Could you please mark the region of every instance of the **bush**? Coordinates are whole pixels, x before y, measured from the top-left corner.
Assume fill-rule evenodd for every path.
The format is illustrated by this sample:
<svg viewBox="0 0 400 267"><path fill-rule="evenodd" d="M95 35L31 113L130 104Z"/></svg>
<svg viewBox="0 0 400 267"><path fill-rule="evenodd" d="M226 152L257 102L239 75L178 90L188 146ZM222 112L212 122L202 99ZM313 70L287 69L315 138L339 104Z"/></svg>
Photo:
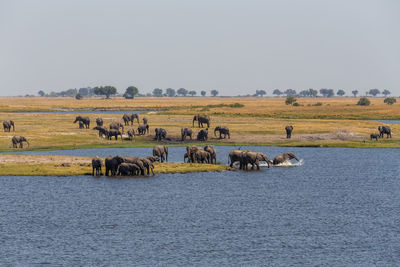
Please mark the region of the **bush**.
<svg viewBox="0 0 400 267"><path fill-rule="evenodd" d="M389 105L393 105L392 104L396 103L396 99L393 97L389 97L384 99L384 103L385 103Z"/></svg>
<svg viewBox="0 0 400 267"><path fill-rule="evenodd" d="M316 102L318 103L313 104L313 106L322 106L322 103L320 102Z"/></svg>
<svg viewBox="0 0 400 267"><path fill-rule="evenodd" d="M83 98L82 94L78 93L78 95L77 93L75 97L78 101L79 100Z"/></svg>
<svg viewBox="0 0 400 267"><path fill-rule="evenodd" d="M293 105L297 100L296 98L292 96L288 96L286 99L285 104L288 105Z"/></svg>
<svg viewBox="0 0 400 267"><path fill-rule="evenodd" d="M293 103L293 106L301 106L298 102L294 102L296 103Z"/></svg>
<svg viewBox="0 0 400 267"><path fill-rule="evenodd" d="M370 101L369 99L365 97L361 97L358 102L357 105L364 106L368 106L370 105Z"/></svg>
<svg viewBox="0 0 400 267"><path fill-rule="evenodd" d="M244 105L240 103L236 103L232 104L229 104L229 107L234 108L239 108L244 107Z"/></svg>

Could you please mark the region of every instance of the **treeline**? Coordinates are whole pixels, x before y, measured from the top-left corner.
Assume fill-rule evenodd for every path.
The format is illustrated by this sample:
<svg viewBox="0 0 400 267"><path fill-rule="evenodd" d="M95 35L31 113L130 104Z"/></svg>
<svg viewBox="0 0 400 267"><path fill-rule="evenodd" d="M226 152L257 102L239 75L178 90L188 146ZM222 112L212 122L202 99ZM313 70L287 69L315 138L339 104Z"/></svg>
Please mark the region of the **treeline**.
<svg viewBox="0 0 400 267"><path fill-rule="evenodd" d="M302 90L298 94L296 90L292 89L287 89L284 91L277 89L273 90L273 95L279 96L284 95L288 96L309 97L315 97L319 96L326 97L332 97L336 95L339 96L345 96L346 92L342 89L340 89L335 92L335 90L333 89L322 88L318 91L314 89L310 88L311 89ZM391 94L390 90L384 89L382 92L378 89L369 89L371 90L365 92L366 96L370 95L375 97L381 94L385 96L385 97ZM359 90L354 90L350 92L355 97L359 94ZM256 90L256 94L253 96L258 96Z"/></svg>

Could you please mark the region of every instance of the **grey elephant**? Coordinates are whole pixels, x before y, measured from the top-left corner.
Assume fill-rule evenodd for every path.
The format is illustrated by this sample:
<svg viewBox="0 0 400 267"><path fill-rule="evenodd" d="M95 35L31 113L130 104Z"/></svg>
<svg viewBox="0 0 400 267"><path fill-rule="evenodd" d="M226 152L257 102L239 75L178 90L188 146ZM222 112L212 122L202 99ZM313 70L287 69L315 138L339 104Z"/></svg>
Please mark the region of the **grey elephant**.
<svg viewBox="0 0 400 267"><path fill-rule="evenodd" d="M96 171L96 176L102 175L102 163L100 158L97 157L92 159L92 176L94 176Z"/></svg>
<svg viewBox="0 0 400 267"><path fill-rule="evenodd" d="M139 165L140 171L140 175L145 175L145 171L146 169L142 161L141 162L141 158L137 157L125 157L124 160L125 163L133 163L137 165L138 167Z"/></svg>
<svg viewBox="0 0 400 267"><path fill-rule="evenodd" d="M247 170L248 170L248 164L250 164L252 165L251 169L253 170L255 165L256 166L258 171L260 169L260 165L259 167L261 161L265 161L267 163L268 167L269 168L272 163L268 158L266 154L264 153L247 151L242 154L242 157L240 163L240 169Z"/></svg>
<svg viewBox="0 0 400 267"><path fill-rule="evenodd" d="M143 120L143 124L146 124L144 125L148 124L148 119L145 117L143 117L142 120Z"/></svg>
<svg viewBox="0 0 400 267"><path fill-rule="evenodd" d="M164 159L167 163L168 161L168 147L164 146L163 146L158 145L153 148L153 155L154 157L158 157L160 162L164 162Z"/></svg>
<svg viewBox="0 0 400 267"><path fill-rule="evenodd" d="M91 128L90 127L90 118L86 116L77 116L74 122L74 123L78 122L82 122L86 128L87 129Z"/></svg>
<svg viewBox="0 0 400 267"><path fill-rule="evenodd" d="M192 125L194 128L194 122L197 121L198 121L198 125L199 129L201 126L203 129L203 124L207 124L207 128L209 128L210 124L210 117L206 115L195 115L193 118Z"/></svg>
<svg viewBox="0 0 400 267"><path fill-rule="evenodd" d="M186 163L186 160L187 158L189 163L189 156L187 152L184 154L184 163Z"/></svg>
<svg viewBox="0 0 400 267"><path fill-rule="evenodd" d="M293 126L289 125L291 126L286 126L285 128L286 134L286 138L289 139L291 138L291 135L293 130Z"/></svg>
<svg viewBox="0 0 400 267"><path fill-rule="evenodd" d="M122 123L118 122L114 122L110 124L109 129L113 129L118 130L122 129L122 134L124 131L124 127Z"/></svg>
<svg viewBox="0 0 400 267"><path fill-rule="evenodd" d="M230 132L228 128L226 127L221 126L217 126L214 130L214 134L216 138L216 133L218 130L219 134L219 139L222 139L222 135L224 135L223 139L225 139L227 135L229 140L230 138Z"/></svg>
<svg viewBox="0 0 400 267"><path fill-rule="evenodd" d="M149 175L151 171L154 176L154 166L151 160L150 160L146 158L140 158L140 159L142 162L147 171L148 176Z"/></svg>
<svg viewBox="0 0 400 267"><path fill-rule="evenodd" d="M124 162L119 165L117 173L118 176L132 176L139 175L140 173L140 168L137 164L131 163L126 163Z"/></svg>
<svg viewBox="0 0 400 267"><path fill-rule="evenodd" d="M193 132L192 129L188 128L181 128L181 141L183 141L187 138L185 137L190 137L190 140L192 140L192 136Z"/></svg>
<svg viewBox="0 0 400 267"><path fill-rule="evenodd" d="M391 132L391 128L388 126L379 126L378 129L380 134L380 138L383 138L385 133L386 134L388 139L389 137L392 138Z"/></svg>
<svg viewBox="0 0 400 267"><path fill-rule="evenodd" d="M202 149L198 149L194 154L196 164L197 163L210 163L211 161L211 157L210 153Z"/></svg>
<svg viewBox="0 0 400 267"><path fill-rule="evenodd" d="M139 127L137 129L139 135L145 135L147 131L148 134L149 132L149 125L147 124L143 124L145 125L139 125Z"/></svg>
<svg viewBox="0 0 400 267"><path fill-rule="evenodd" d="M156 128L155 131L155 138L157 141L161 141L161 140L166 138L167 133L165 129L161 128Z"/></svg>
<svg viewBox="0 0 400 267"><path fill-rule="evenodd" d="M370 140L376 139L374 140L378 141L379 136L380 138L379 134L373 133L371 134L370 135Z"/></svg>
<svg viewBox="0 0 400 267"><path fill-rule="evenodd" d="M197 139L199 141L207 141L208 137L208 128L204 129L206 130L202 129L198 132Z"/></svg>
<svg viewBox="0 0 400 267"><path fill-rule="evenodd" d="M25 137L23 136L13 136L12 139L12 144L13 148L17 148L19 143L19 148L23 148L23 142L26 142L29 148L29 143Z"/></svg>
<svg viewBox="0 0 400 267"><path fill-rule="evenodd" d="M130 121L132 126L135 118L136 120L137 118L138 125L139 123L139 118L138 114L134 113L130 113L132 114L124 114L122 118L124 122L125 126L129 125L129 123Z"/></svg>
<svg viewBox="0 0 400 267"><path fill-rule="evenodd" d="M233 164L236 162L241 162L241 161L243 157L243 153L248 152L248 150L233 150L229 153L228 162L229 164L230 162L230 167L233 167Z"/></svg>
<svg viewBox="0 0 400 267"><path fill-rule="evenodd" d="M159 158L154 156L148 156L145 158L151 161L151 162L155 162L159 161Z"/></svg>
<svg viewBox="0 0 400 267"><path fill-rule="evenodd" d="M98 130L99 137L103 137L103 135L106 139L108 136L108 131L105 127L99 126L97 126L92 129L94 130Z"/></svg>
<svg viewBox="0 0 400 267"><path fill-rule="evenodd" d="M210 163L215 164L216 164L217 153L215 148L209 145L208 145L204 147L204 150L208 152L210 155Z"/></svg>
<svg viewBox="0 0 400 267"><path fill-rule="evenodd" d="M275 165L283 163L292 159L296 159L298 161L300 160L292 153L283 153L283 154L276 156L273 160L273 165Z"/></svg>
<svg viewBox="0 0 400 267"><path fill-rule="evenodd" d="M105 164L106 170L105 174L107 177L111 173L112 176L114 176L117 174L118 166L124 162L124 158L122 156L118 155L114 157L112 157L110 156L105 159Z"/></svg>
<svg viewBox="0 0 400 267"><path fill-rule="evenodd" d="M101 127L102 125L103 127L103 119L99 117L97 118L96 119L96 125Z"/></svg>
<svg viewBox="0 0 400 267"><path fill-rule="evenodd" d="M114 129L110 129L108 132L107 138L110 140L113 138L111 137L115 137L115 140L117 140L119 135L120 137L121 135L121 139L122 139L122 135L121 131Z"/></svg>
<svg viewBox="0 0 400 267"><path fill-rule="evenodd" d="M3 124L4 132L10 132L11 130L11 126L13 129L14 132L15 130L15 125L13 121L11 120L7 121L4 121Z"/></svg>
<svg viewBox="0 0 400 267"><path fill-rule="evenodd" d="M195 146L194 146L187 146L186 151L187 149L188 163L194 163L196 162L195 153L197 151L203 148Z"/></svg>
<svg viewBox="0 0 400 267"><path fill-rule="evenodd" d="M128 135L129 140L132 141L135 136L135 132L133 128L132 128L130 129L129 129L127 133Z"/></svg>
<svg viewBox="0 0 400 267"><path fill-rule="evenodd" d="M78 125L79 123L79 129L84 129L85 127L83 122L81 121L79 121Z"/></svg>

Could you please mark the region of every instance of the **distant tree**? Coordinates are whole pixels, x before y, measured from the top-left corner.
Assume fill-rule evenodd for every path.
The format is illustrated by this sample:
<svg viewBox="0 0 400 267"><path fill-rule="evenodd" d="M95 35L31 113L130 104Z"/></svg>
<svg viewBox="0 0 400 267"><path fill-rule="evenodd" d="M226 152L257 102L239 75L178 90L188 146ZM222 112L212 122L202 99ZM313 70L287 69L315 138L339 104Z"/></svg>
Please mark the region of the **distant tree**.
<svg viewBox="0 0 400 267"><path fill-rule="evenodd" d="M324 97L330 97L334 96L334 93L333 89L329 89L323 88L319 90L320 94Z"/></svg>
<svg viewBox="0 0 400 267"><path fill-rule="evenodd" d="M127 99L134 99L135 95L137 95L139 92L138 88L134 86L129 86L126 90L124 94L122 95Z"/></svg>
<svg viewBox="0 0 400 267"><path fill-rule="evenodd" d="M80 88L78 91L78 93L82 95L83 96L88 96L89 94L89 89L87 88Z"/></svg>
<svg viewBox="0 0 400 267"><path fill-rule="evenodd" d="M176 96L176 92L175 89L169 88L167 88L166 91L166 95L169 97L174 97Z"/></svg>
<svg viewBox="0 0 400 267"><path fill-rule="evenodd" d="M192 96L192 97L198 93L194 90L192 90L187 93Z"/></svg>
<svg viewBox="0 0 400 267"><path fill-rule="evenodd" d="M375 97L376 96L379 94L380 94L380 90L378 89L370 89L368 93L369 94Z"/></svg>
<svg viewBox="0 0 400 267"><path fill-rule="evenodd" d="M273 92L273 94L279 96L283 94L284 93L279 90L280 89L275 89Z"/></svg>
<svg viewBox="0 0 400 267"><path fill-rule="evenodd" d="M82 94L78 93L78 95L77 93L75 97L78 101L79 100L83 98Z"/></svg>
<svg viewBox="0 0 400 267"><path fill-rule="evenodd" d="M256 90L256 92L254 96L259 96L264 97L262 96L266 95L266 91L264 90Z"/></svg>
<svg viewBox="0 0 400 267"><path fill-rule="evenodd" d="M177 90L177 94L182 96L186 96L188 94L188 90L185 89L185 88L181 88Z"/></svg>
<svg viewBox="0 0 400 267"><path fill-rule="evenodd" d="M210 92L213 97L215 97L220 93L216 90L211 90L211 92Z"/></svg>
<svg viewBox="0 0 400 267"><path fill-rule="evenodd" d="M295 96L297 94L296 90L291 89L287 89L284 93L288 96Z"/></svg>
<svg viewBox="0 0 400 267"><path fill-rule="evenodd" d="M285 104L288 105L292 105L298 100L293 96L288 96L286 99Z"/></svg>
<svg viewBox="0 0 400 267"><path fill-rule="evenodd" d="M38 92L38 95L42 97L45 96L45 92L41 90Z"/></svg>
<svg viewBox="0 0 400 267"><path fill-rule="evenodd" d="M201 92L201 96L204 96L202 97L206 96L206 91L202 90Z"/></svg>
<svg viewBox="0 0 400 267"><path fill-rule="evenodd" d="M117 93L117 89L115 87L111 86L101 86L99 87L95 87L94 89L94 93L97 95L105 95L107 99L109 99L111 95L115 95Z"/></svg>
<svg viewBox="0 0 400 267"><path fill-rule="evenodd" d="M312 97L316 97L318 95L318 91L314 89L310 88L308 89L309 93L309 96Z"/></svg>
<svg viewBox="0 0 400 267"><path fill-rule="evenodd" d="M341 96L345 95L345 91L341 89L337 91L337 95Z"/></svg>
<svg viewBox="0 0 400 267"><path fill-rule="evenodd" d="M306 97L310 96L310 91L308 90L303 90L299 92L300 97L301 96Z"/></svg>
<svg viewBox="0 0 400 267"><path fill-rule="evenodd" d="M393 97L389 97L384 99L384 103L385 103L389 105L393 105L392 104L396 103L396 99Z"/></svg>
<svg viewBox="0 0 400 267"><path fill-rule="evenodd" d="M370 101L369 99L365 97L361 97L358 102L357 105L363 106L367 106L370 105Z"/></svg>
<svg viewBox="0 0 400 267"><path fill-rule="evenodd" d="M158 88L155 88L153 91L153 95L156 97L162 97L163 93L163 90Z"/></svg>
<svg viewBox="0 0 400 267"><path fill-rule="evenodd" d="M385 90L384 89L382 93L386 98L388 94L389 95L392 93L388 90L386 89Z"/></svg>
<svg viewBox="0 0 400 267"><path fill-rule="evenodd" d="M354 96L355 98L359 92L357 91L359 90L353 90L352 93Z"/></svg>

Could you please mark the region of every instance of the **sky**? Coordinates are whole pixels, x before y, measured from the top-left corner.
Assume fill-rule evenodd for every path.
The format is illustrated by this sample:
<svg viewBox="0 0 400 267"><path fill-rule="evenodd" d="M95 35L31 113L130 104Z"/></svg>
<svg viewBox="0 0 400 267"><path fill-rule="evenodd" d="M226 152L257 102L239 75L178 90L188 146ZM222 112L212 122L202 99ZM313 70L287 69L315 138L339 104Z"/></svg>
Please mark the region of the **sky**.
<svg viewBox="0 0 400 267"><path fill-rule="evenodd" d="M137 86L140 92L150 92L155 88L167 88L209 91L215 89L222 95L246 95L262 89L271 95L274 88L300 90L310 88L324 88L343 89L349 93L355 89L364 92L372 88L389 89L393 95L400 95L400 0L242 0L138 0L44 0L38 1L24 0L0 0L0 96L35 94L40 90L47 92L91 86L114 85L122 94L129 85Z"/></svg>

